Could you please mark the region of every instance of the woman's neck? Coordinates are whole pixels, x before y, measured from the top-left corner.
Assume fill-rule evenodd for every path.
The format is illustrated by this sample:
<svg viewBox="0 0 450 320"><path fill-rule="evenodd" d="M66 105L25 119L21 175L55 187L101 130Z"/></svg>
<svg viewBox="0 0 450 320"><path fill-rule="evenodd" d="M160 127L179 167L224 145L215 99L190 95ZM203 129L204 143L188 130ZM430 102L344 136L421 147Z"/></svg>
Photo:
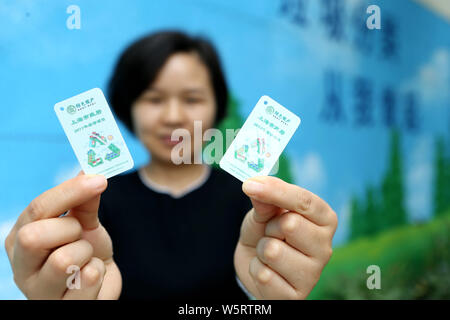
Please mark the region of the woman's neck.
<svg viewBox="0 0 450 320"><path fill-rule="evenodd" d="M205 164L184 164L176 165L172 163L160 161L156 159L152 159L152 161L144 167L144 171L147 177L153 182L157 184L168 188L175 193L179 193L187 188L200 178L205 172L207 169Z"/></svg>

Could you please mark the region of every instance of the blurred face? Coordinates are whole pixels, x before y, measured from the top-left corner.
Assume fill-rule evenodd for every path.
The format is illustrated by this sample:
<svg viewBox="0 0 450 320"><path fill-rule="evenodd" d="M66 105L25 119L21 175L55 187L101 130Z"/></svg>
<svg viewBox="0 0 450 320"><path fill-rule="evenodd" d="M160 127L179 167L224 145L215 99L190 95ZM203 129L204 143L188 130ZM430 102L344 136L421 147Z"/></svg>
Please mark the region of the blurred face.
<svg viewBox="0 0 450 320"><path fill-rule="evenodd" d="M174 146L181 141L171 141L171 135L174 129L181 128L188 130L191 136L191 154L194 154L194 120L202 121L202 131L212 127L216 113L216 109L214 93L208 70L195 53L178 53L173 55L168 59L155 80L138 98L132 106L132 117L134 129L138 138L142 141L151 154L152 158L167 162L171 162L171 151Z"/></svg>

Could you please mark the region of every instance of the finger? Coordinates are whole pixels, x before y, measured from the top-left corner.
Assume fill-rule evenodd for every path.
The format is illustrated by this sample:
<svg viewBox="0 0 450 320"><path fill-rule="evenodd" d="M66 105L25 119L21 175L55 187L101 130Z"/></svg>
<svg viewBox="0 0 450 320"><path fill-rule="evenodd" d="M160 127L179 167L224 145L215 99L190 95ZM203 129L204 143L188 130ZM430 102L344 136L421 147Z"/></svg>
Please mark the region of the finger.
<svg viewBox="0 0 450 320"><path fill-rule="evenodd" d="M303 215L308 219L314 223L322 226L331 224L335 221L328 204L319 197L311 192L296 185L287 183L278 178L270 176L256 176L245 181L243 185L243 191L251 198L267 204L271 204L275 206L299 213Z"/></svg>
<svg viewBox="0 0 450 320"><path fill-rule="evenodd" d="M122 280L120 271L113 259L109 259L109 261L105 261L106 273L104 277L103 283L99 293L97 299L102 300L115 300L119 298L121 292L122 286Z"/></svg>
<svg viewBox="0 0 450 320"><path fill-rule="evenodd" d="M12 261L12 257L13 243L15 241L15 237L20 227L24 225L24 221L23 213L18 219L5 240L5 245L9 260ZM84 175L84 171L80 170L76 176L77 177L81 175Z"/></svg>
<svg viewBox="0 0 450 320"><path fill-rule="evenodd" d="M93 247L94 251L93 255L105 261L112 259L113 254L112 241L106 229L100 224L98 228L94 230L83 230L82 238L90 242Z"/></svg>
<svg viewBox="0 0 450 320"><path fill-rule="evenodd" d="M291 246L306 255L312 257L316 257L324 261L329 259L331 255L332 237L328 229L318 226L302 216L294 212L288 212L271 219L266 225L265 232L265 236L275 238L286 241Z"/></svg>
<svg viewBox="0 0 450 320"><path fill-rule="evenodd" d="M101 259L94 257L79 271L79 287L75 286L67 289L67 290L63 297L64 300L90 300L97 299L100 289L101 289L106 270L104 263Z"/></svg>
<svg viewBox="0 0 450 320"><path fill-rule="evenodd" d="M92 245L87 241L82 239L61 247L52 252L37 275L35 283L35 286L40 286L33 291L39 292L43 295L41 299L61 299L63 296L67 288L67 279L71 276L73 269L77 267L81 270L92 258L93 250Z"/></svg>
<svg viewBox="0 0 450 320"><path fill-rule="evenodd" d="M321 263L306 256L297 250L291 247L286 243L276 238L264 237L258 242L256 249L257 256L264 264L268 266L282 277L301 295L307 295L314 286L318 279L321 271L323 267Z"/></svg>
<svg viewBox="0 0 450 320"><path fill-rule="evenodd" d="M243 245L248 246L255 248L259 239L263 237L264 235L266 225L267 217L271 217L274 215L279 214L284 210L277 207L259 202L256 200L251 199L253 207L246 215L242 223L240 232L240 236L239 240Z"/></svg>
<svg viewBox="0 0 450 320"><path fill-rule="evenodd" d="M78 206L71 209L68 215L77 217L81 224L84 230L90 230L95 229L99 226L98 211L100 200L100 195L99 195L85 202ZM84 174L83 169L76 175L79 176Z"/></svg>
<svg viewBox="0 0 450 320"><path fill-rule="evenodd" d="M85 174L83 170L80 170L76 176L74 177L77 177ZM67 215L68 211L67 211L60 216L64 216Z"/></svg>
<svg viewBox="0 0 450 320"><path fill-rule="evenodd" d="M279 212L280 207L268 202L262 201L256 197L251 196L254 194L258 194L264 191L265 186L257 180L252 178L247 180L243 183L242 188L243 192L247 194L250 197L253 207L256 210L254 218L256 222L261 223L265 223L271 218Z"/></svg>
<svg viewBox="0 0 450 320"><path fill-rule="evenodd" d="M13 264L15 272L15 276L19 279L24 279L29 277L39 269L47 258L53 249L80 239L82 234L82 229L80 224L74 217L64 217L60 218L54 218L36 221L23 226L18 232L13 250Z"/></svg>
<svg viewBox="0 0 450 320"><path fill-rule="evenodd" d="M264 237L265 223L274 216L279 214L285 211L285 209L280 208L272 204L265 203L260 201L250 197L253 207L245 216L241 228L240 237L239 241L244 245L249 246L254 248L261 237ZM248 192L250 189L259 187L259 183L253 181L249 179L244 182L242 186L244 192ZM258 184L254 187L252 187L253 182L254 183Z"/></svg>
<svg viewBox="0 0 450 320"><path fill-rule="evenodd" d="M251 260L249 268L249 272L255 283L257 289L260 294L259 296L269 300L284 299L293 299L297 298L297 294L293 287L284 279L279 275L267 266L261 262L258 257L255 257Z"/></svg>
<svg viewBox="0 0 450 320"><path fill-rule="evenodd" d="M70 179L51 189L46 191L33 200L26 209L22 212L13 228L17 230L22 226L30 222L59 216L72 208L76 207L101 194L105 189L107 185L107 179L102 175L80 175Z"/></svg>
<svg viewBox="0 0 450 320"><path fill-rule="evenodd" d="M100 202L100 195L98 195L85 202L69 210L68 216L72 216L77 218L81 225L84 230L92 230L96 229L99 225L98 211Z"/></svg>

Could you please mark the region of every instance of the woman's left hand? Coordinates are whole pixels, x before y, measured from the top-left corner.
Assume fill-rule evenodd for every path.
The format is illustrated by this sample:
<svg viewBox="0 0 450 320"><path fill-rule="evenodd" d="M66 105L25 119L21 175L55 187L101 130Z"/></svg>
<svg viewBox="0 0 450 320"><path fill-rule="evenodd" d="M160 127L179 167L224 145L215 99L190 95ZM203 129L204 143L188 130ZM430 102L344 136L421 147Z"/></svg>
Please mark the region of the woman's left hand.
<svg viewBox="0 0 450 320"><path fill-rule="evenodd" d="M240 280L250 293L257 299L305 299L316 284L324 267L330 259L332 252L332 239L337 227L337 216L327 203L315 194L296 185L287 183L278 178L269 176L260 176L249 179L243 183L242 189L251 199L253 207L246 215L242 224L240 236L234 255L234 263L237 274Z"/></svg>

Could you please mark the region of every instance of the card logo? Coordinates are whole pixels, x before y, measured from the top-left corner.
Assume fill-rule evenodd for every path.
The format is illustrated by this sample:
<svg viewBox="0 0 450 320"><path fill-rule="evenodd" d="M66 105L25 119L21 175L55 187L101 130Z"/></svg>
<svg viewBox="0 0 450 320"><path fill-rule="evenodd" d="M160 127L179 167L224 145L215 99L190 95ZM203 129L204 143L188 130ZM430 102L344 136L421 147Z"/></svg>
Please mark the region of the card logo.
<svg viewBox="0 0 450 320"><path fill-rule="evenodd" d="M271 115L274 111L274 108L271 106L267 106L265 110L267 114Z"/></svg>
<svg viewBox="0 0 450 320"><path fill-rule="evenodd" d="M72 115L76 113L76 111L77 111L75 106L73 105L69 105L66 109L68 113Z"/></svg>
<svg viewBox="0 0 450 320"><path fill-rule="evenodd" d="M89 107L91 107L95 105L96 103L93 97L86 99L77 103L67 106L67 112L72 115L74 115L78 110L78 112ZM62 107L61 110L63 110Z"/></svg>

